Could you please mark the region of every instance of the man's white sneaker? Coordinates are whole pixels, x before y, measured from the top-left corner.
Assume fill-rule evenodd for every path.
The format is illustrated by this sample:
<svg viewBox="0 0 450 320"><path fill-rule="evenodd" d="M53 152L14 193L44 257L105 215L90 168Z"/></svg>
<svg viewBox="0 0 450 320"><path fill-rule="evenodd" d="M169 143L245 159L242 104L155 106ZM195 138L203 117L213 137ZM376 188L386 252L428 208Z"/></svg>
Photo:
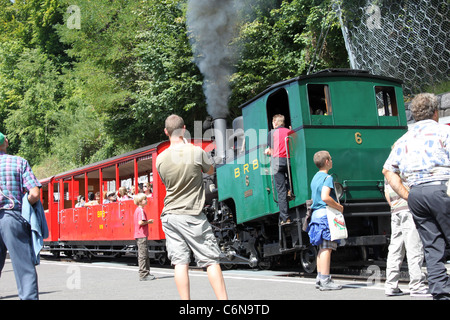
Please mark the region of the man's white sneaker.
<svg viewBox="0 0 450 320"><path fill-rule="evenodd" d="M400 296L406 294L398 288L394 288L396 289L386 289L385 292L386 296Z"/></svg>
<svg viewBox="0 0 450 320"><path fill-rule="evenodd" d="M411 291L410 294L411 297L432 297L432 296L428 289L422 289L424 290L416 291Z"/></svg>

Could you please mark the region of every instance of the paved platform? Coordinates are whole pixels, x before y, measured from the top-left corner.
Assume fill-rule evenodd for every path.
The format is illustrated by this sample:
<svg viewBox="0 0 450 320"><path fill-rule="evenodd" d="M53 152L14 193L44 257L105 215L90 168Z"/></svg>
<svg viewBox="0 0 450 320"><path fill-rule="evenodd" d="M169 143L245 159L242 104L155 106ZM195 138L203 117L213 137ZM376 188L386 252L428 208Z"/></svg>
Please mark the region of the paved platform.
<svg viewBox="0 0 450 320"><path fill-rule="evenodd" d="M41 263L37 268L39 283L40 300L179 300L179 296L175 285L173 269L169 268L152 267L151 272L156 276L156 280L143 282L138 280L138 267L130 262L120 263L107 261L86 263L87 262L58 261L41 259ZM334 280L343 286L343 290L323 292L315 289L315 280L310 278L293 277L291 272L251 270L227 270L223 271L230 300L250 301L269 300L410 300L430 300L431 298L414 298L407 295L392 297L385 297L383 283L347 280ZM214 300L215 298L207 277L207 273L198 269L190 270L191 290L191 296L193 300ZM17 290L11 262L7 259L0 281L0 300L18 300ZM401 288L404 292L408 292L407 284L401 284Z"/></svg>

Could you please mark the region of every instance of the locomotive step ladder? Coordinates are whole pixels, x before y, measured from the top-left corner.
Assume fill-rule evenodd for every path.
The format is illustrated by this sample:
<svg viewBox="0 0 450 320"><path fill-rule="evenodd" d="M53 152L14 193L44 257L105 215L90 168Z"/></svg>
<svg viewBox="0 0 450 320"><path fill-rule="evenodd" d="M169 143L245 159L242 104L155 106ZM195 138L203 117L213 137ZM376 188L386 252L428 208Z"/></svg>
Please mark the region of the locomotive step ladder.
<svg viewBox="0 0 450 320"><path fill-rule="evenodd" d="M297 250L303 247L302 232L302 222L299 208L297 207L295 210L295 217L292 219L291 217L291 223L285 224L279 224L279 248L281 253L286 253Z"/></svg>
<svg viewBox="0 0 450 320"><path fill-rule="evenodd" d="M300 249L303 245L302 236L302 222L299 208L297 206L295 209L295 218L291 219L291 223L287 224L279 225L279 244L281 253L286 253ZM293 137L289 135L286 136L284 141L287 154L287 182L289 186L288 191L287 200L288 202L295 199L292 177L292 173L290 151L290 146L289 141Z"/></svg>

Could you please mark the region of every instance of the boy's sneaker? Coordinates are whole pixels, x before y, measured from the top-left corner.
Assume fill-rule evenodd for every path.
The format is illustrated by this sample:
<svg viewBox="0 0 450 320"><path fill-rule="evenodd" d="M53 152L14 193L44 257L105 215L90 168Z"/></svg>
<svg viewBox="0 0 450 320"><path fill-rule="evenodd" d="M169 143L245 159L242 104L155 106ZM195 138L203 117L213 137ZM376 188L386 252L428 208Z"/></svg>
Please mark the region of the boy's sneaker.
<svg viewBox="0 0 450 320"><path fill-rule="evenodd" d="M331 277L329 277L325 280L320 280L320 285L319 289L322 291L335 290L341 290L342 288L342 286L334 283L331 279Z"/></svg>
<svg viewBox="0 0 450 320"><path fill-rule="evenodd" d="M385 289L385 292L386 296L399 296L404 295L403 291L398 288L394 288L396 289Z"/></svg>

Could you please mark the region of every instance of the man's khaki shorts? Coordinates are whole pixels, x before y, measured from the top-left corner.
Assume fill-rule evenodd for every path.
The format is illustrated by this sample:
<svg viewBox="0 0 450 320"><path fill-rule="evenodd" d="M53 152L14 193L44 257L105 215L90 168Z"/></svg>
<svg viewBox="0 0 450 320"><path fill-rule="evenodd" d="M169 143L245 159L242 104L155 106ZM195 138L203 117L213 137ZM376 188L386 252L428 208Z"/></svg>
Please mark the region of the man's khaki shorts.
<svg viewBox="0 0 450 320"><path fill-rule="evenodd" d="M210 265L219 263L220 250L210 224L204 214L199 215L164 214L161 218L163 230L165 232L168 257L171 261L172 265L185 264L190 264L191 249L193 253L198 267L206 267Z"/></svg>

